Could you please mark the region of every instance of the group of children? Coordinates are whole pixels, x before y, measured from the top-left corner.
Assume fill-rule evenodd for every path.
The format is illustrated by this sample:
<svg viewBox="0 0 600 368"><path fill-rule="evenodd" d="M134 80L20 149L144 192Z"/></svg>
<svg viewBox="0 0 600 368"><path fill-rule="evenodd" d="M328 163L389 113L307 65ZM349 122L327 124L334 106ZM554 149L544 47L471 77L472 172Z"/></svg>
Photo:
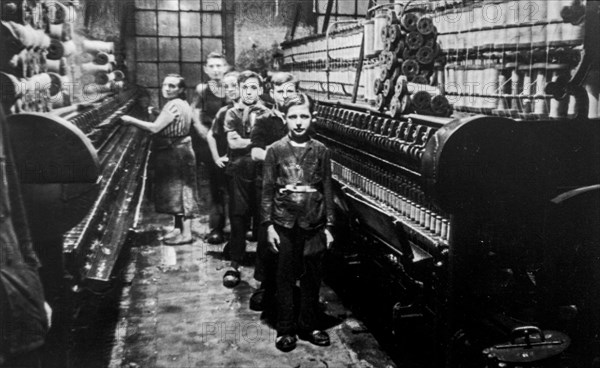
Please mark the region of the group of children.
<svg viewBox="0 0 600 368"><path fill-rule="evenodd" d="M299 93L296 79L289 73L277 73L272 76L269 94L273 101L273 106L268 108L262 100L264 80L253 71L225 72L228 66L222 54L210 53L207 58L204 69L210 80L205 84L198 85L192 107L194 129L197 133L192 142L198 163L205 165L210 191L209 233L205 241L214 244L224 243L223 230L225 223L225 197L229 196L230 239L226 250L231 262L223 277L224 287L235 287L241 280L240 265L245 256L247 233L250 228L257 239L255 278L262 283L251 299L251 308L258 311L274 306L277 334L276 347L284 352L296 348L297 336L319 346L329 345L329 335L318 327L319 294L323 253L334 242L331 230L334 219L329 152L323 144L311 138L310 134L313 117L313 103L306 95ZM298 281L300 285L300 303L297 314L294 307L294 290ZM178 244L172 238L168 244Z"/></svg>

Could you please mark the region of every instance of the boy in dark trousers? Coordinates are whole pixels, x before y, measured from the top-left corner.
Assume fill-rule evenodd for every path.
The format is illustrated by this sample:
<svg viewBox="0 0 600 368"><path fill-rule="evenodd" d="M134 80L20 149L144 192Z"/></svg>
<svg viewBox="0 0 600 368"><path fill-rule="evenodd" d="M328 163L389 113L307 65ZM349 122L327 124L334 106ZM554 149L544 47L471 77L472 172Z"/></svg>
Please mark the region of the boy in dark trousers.
<svg viewBox="0 0 600 368"><path fill-rule="evenodd" d="M214 162L208 134L212 123L217 113L227 102L227 97L222 84L224 74L229 67L225 58L221 53L212 52L207 55L204 71L209 78L209 82L197 84L191 106L193 110L193 122L196 134L192 136L194 149L198 165L203 164L207 170L209 185L209 233L205 240L212 244L218 244L224 242L223 229L225 225L225 204L226 182L223 170Z"/></svg>
<svg viewBox="0 0 600 368"><path fill-rule="evenodd" d="M319 295L322 273L322 261L325 250L329 248L333 240L331 229L334 223L334 214L331 181L330 152L322 143L312 139L309 134L313 108L312 103L306 95L300 93L286 102L283 108L289 133L285 137L271 145L266 152L263 171L263 187L261 205L262 224L267 228L267 240L278 259L276 275L277 293L277 332L276 347L283 351L290 351L296 347L296 333L300 338L320 346L326 346L330 343L328 334L318 328ZM295 320L293 291L296 281L300 281L300 303L298 321Z"/></svg>
<svg viewBox="0 0 600 368"><path fill-rule="evenodd" d="M227 287L234 287L240 282L239 266L245 256L246 244L246 226L249 222L249 218L257 213L257 197L255 191L255 166L250 154L251 150L250 134L254 123L256 114L266 110L259 97L262 93L262 78L257 74L250 71L243 71L238 78L238 83L240 90L240 101L227 111L225 115L224 126L229 149L229 162L225 171L230 177L230 203L229 212L231 228L231 236L229 244L231 263L229 268L223 276L223 284Z"/></svg>
<svg viewBox="0 0 600 368"><path fill-rule="evenodd" d="M285 119L281 111L286 99L296 96L298 82L291 73L277 72L271 78L269 95L274 102L273 108L258 116L251 133L251 156L256 164L256 191L259 197L262 193L262 165L267 147L285 136L288 131ZM269 251L269 247L266 237L266 228L261 226L258 231L258 237L254 278L262 283L252 296L250 300L250 308L259 311L264 310L266 305L271 305L274 300L275 286L276 259L273 253Z"/></svg>

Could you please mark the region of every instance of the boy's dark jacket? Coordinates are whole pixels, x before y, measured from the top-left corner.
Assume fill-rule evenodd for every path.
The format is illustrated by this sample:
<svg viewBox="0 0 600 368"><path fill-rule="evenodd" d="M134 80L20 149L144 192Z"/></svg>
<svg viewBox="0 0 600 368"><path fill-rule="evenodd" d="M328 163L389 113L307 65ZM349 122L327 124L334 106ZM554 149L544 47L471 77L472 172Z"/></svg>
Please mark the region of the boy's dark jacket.
<svg viewBox="0 0 600 368"><path fill-rule="evenodd" d="M313 139L309 140L297 158L294 152L288 135L273 144L267 149L263 170L263 190L261 204L261 214L264 224L274 223L287 228L293 228L295 224L306 230L318 229L324 226L333 226L334 222L333 195L332 197L331 179L330 152L323 144ZM285 190L286 185L294 185L315 187L316 191L304 193L293 192Z"/></svg>

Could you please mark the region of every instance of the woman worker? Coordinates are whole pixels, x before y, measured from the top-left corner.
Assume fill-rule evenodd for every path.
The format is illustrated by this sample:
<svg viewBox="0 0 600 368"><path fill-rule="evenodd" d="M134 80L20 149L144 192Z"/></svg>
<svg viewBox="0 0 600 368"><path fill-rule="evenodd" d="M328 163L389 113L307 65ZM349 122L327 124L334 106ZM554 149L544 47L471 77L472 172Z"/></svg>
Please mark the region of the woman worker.
<svg viewBox="0 0 600 368"><path fill-rule="evenodd" d="M154 122L148 122L126 115L120 117L123 122L148 131L154 134L154 167L155 171L154 188L154 200L156 212L170 214L175 217L175 229L163 238L165 244L171 245L192 244L191 219L199 215L197 186L196 181L196 159L191 144L190 130L192 125L192 111L186 100L186 87L184 79L178 74L170 74L165 77L162 86L162 95L168 101Z"/></svg>

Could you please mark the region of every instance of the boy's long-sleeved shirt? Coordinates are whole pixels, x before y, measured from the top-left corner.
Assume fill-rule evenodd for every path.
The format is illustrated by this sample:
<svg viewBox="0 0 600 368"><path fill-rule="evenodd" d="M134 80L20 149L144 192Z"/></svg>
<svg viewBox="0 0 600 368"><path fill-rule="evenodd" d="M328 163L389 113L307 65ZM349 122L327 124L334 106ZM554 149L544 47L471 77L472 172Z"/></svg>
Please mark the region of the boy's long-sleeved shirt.
<svg viewBox="0 0 600 368"><path fill-rule="evenodd" d="M224 122L227 111L234 106L233 103L229 103L220 109L217 113L212 123L211 130L217 144L217 149L219 156L223 156L227 153L228 149L227 139L225 131Z"/></svg>
<svg viewBox="0 0 600 368"><path fill-rule="evenodd" d="M265 150L270 145L284 137L287 133L288 130L286 125L284 116L278 110L273 109L265 111L263 114L257 116L256 121L252 129L250 137L252 148L256 147ZM255 162L257 173L257 180L262 183L262 161Z"/></svg>
<svg viewBox="0 0 600 368"><path fill-rule="evenodd" d="M226 112L224 122L224 133L235 132L243 139L249 139L252 129L250 113L260 111L267 109L260 102L252 106L249 106L239 102ZM254 179L255 167L250 155L251 145L241 149L229 149L229 162L226 171L229 175L238 175L250 179Z"/></svg>
<svg viewBox="0 0 600 368"><path fill-rule="evenodd" d="M288 135L273 144L267 149L263 170L263 188L261 204L261 215L263 224L274 223L287 228L293 228L296 223L300 228L308 230L334 225L334 213L331 180L330 151L320 142L310 139L304 147L297 147L292 145ZM294 186L300 188L295 191Z"/></svg>

